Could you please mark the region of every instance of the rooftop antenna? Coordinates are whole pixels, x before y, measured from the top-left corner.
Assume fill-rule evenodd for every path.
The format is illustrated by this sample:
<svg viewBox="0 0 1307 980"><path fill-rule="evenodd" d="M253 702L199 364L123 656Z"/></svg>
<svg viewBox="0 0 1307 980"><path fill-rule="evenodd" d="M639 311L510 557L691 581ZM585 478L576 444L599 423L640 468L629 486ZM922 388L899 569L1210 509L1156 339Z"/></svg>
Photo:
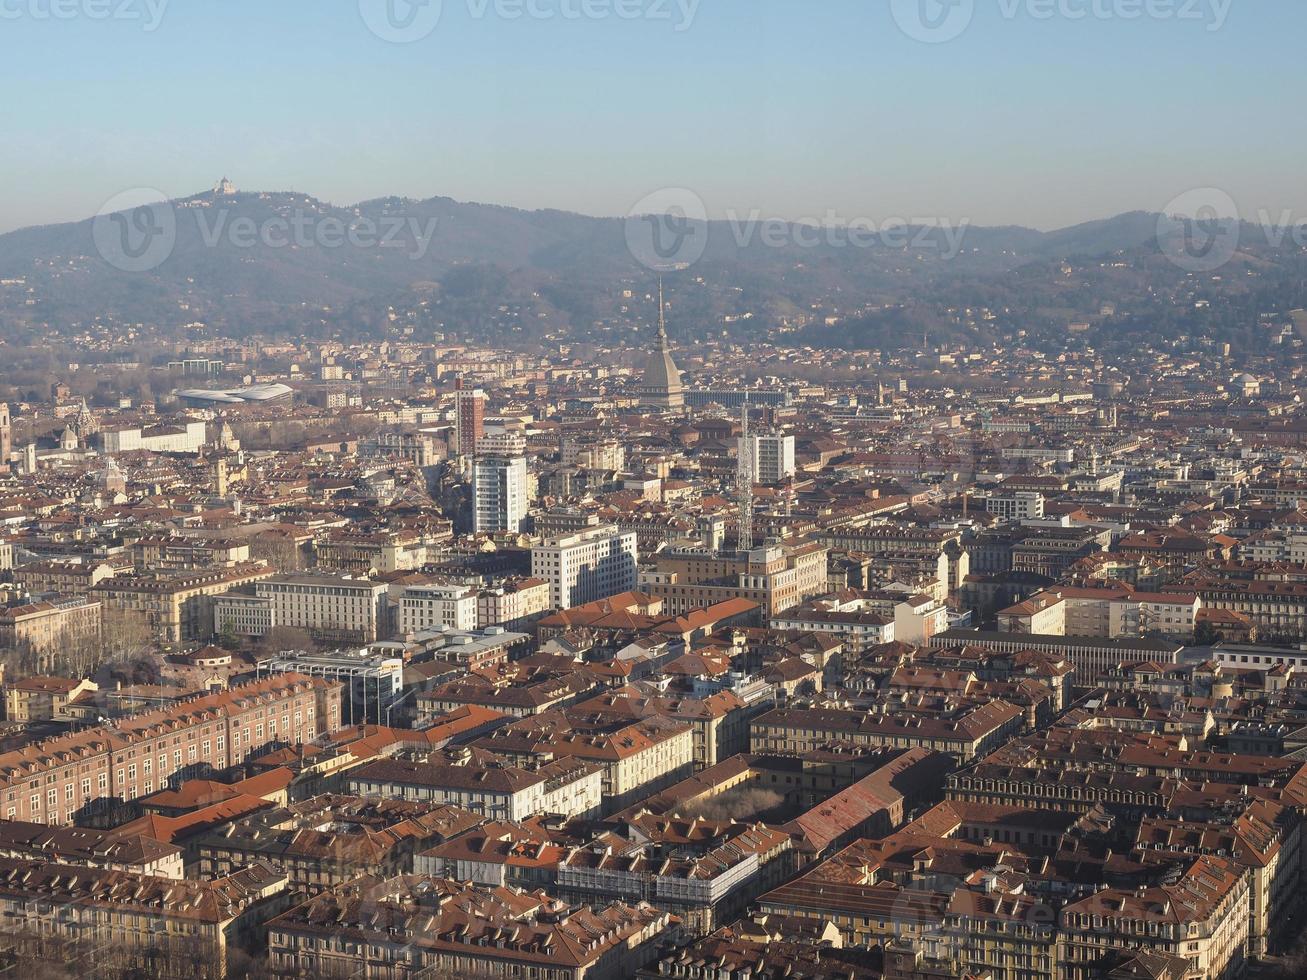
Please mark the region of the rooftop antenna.
<svg viewBox="0 0 1307 980"><path fill-rule="evenodd" d="M665 325L665 310L663 284L663 279L660 274L658 281L658 299L659 313L658 338L661 347L666 345L668 341Z"/></svg>
<svg viewBox="0 0 1307 980"><path fill-rule="evenodd" d="M739 517L739 549L745 552L751 551L753 547L753 447L751 443L749 421L749 392L745 390L742 411L742 430L737 463L737 486Z"/></svg>

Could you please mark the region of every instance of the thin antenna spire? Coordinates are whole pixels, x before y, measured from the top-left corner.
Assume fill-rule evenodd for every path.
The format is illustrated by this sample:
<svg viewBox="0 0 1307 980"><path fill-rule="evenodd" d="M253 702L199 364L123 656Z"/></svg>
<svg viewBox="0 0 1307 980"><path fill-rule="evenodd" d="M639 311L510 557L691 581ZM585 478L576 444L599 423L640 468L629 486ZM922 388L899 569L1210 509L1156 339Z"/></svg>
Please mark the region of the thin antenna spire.
<svg viewBox="0 0 1307 980"><path fill-rule="evenodd" d="M749 416L749 394L746 389L742 411L742 430L737 465L737 484L739 519L738 524L739 550L746 552L751 551L753 547L753 461L754 449L750 435Z"/></svg>
<svg viewBox="0 0 1307 980"><path fill-rule="evenodd" d="M661 343L665 344L667 341L667 337L665 325L665 308L662 276L660 274L658 282L658 317L659 321L658 330L658 338Z"/></svg>

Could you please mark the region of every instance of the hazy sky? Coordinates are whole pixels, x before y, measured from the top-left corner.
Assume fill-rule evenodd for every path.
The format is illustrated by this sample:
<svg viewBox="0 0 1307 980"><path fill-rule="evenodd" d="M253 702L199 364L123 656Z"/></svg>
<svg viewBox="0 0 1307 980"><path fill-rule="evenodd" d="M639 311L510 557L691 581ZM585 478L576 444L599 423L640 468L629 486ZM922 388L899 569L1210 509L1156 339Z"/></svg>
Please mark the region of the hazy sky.
<svg viewBox="0 0 1307 980"><path fill-rule="evenodd" d="M369 29L367 21L425 33L433 10L391 0L395 19L378 21L388 0L0 0L0 229L87 217L120 191L149 186L176 197L207 188L225 173L244 190L300 190L342 205L381 195L431 196L618 215L658 187L690 187L711 213L846 220L932 217L1051 228L1133 209L1159 210L1192 187L1218 187L1233 196L1246 218L1262 209L1307 217L1300 71L1307 12L1304 0L947 0L807 0L511 0L444 0L439 22L421 41L391 44ZM916 40L899 27L952 30L972 18L960 35L940 44Z"/></svg>

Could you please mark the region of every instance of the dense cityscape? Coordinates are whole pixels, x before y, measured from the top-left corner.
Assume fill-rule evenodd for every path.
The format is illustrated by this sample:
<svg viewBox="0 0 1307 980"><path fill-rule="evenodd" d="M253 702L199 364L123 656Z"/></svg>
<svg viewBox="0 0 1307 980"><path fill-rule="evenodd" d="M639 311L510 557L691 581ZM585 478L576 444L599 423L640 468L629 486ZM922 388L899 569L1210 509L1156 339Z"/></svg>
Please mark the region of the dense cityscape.
<svg viewBox="0 0 1307 980"><path fill-rule="evenodd" d="M893 348L849 350L724 337L687 344L678 301L695 280L671 269L611 284L634 341L495 346L430 338L399 319L381 340L209 335L202 331L87 335L55 368L15 356L0 372L0 627L5 715L0 756L0 963L11 976L286 977L777 980L1187 980L1299 974L1307 792L1307 415L1302 404L1301 311L1259 316L1254 346L1193 334L1141 340L1133 356L1104 356L1074 323L1058 348L1008 332L989 345L904 337Z"/></svg>

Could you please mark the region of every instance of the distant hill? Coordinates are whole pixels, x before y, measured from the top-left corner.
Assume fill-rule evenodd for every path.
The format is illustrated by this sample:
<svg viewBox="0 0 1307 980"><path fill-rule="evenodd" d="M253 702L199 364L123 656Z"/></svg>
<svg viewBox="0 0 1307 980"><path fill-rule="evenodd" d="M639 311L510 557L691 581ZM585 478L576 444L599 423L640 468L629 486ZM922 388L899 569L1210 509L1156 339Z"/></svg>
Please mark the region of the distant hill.
<svg viewBox="0 0 1307 980"><path fill-rule="evenodd" d="M418 201L390 197L341 208L292 192L219 194L213 191L169 203L176 239L161 262L145 271L124 272L105 256L104 236L138 217L126 212L107 225L105 219L22 229L0 237L0 330L66 328L93 322L179 325L198 320L229 333L374 330L400 309L418 326L492 340L508 332L523 339L549 332L588 338L624 316L647 319L647 310L634 313L616 299L619 283L648 284L655 274L628 247L629 222L548 210L531 211L438 198ZM1158 215L1134 212L1051 232L1010 227L952 229L893 229L850 246L845 229L770 228L720 221L686 226L707 242L689 274L708 283L704 295L683 295L675 329L684 339L727 322L771 324L815 310L833 311L839 318L881 309L899 310L890 319L890 334L917 328L915 307L947 304L931 316L945 333L952 304L1001 303L1015 289L1033 296L1055 288L1061 262L1129 254L1143 265L1159 259ZM832 342L817 329L806 336L814 343ZM1163 263L1156 275L1183 276ZM1114 298L1106 288L1092 303Z"/></svg>

